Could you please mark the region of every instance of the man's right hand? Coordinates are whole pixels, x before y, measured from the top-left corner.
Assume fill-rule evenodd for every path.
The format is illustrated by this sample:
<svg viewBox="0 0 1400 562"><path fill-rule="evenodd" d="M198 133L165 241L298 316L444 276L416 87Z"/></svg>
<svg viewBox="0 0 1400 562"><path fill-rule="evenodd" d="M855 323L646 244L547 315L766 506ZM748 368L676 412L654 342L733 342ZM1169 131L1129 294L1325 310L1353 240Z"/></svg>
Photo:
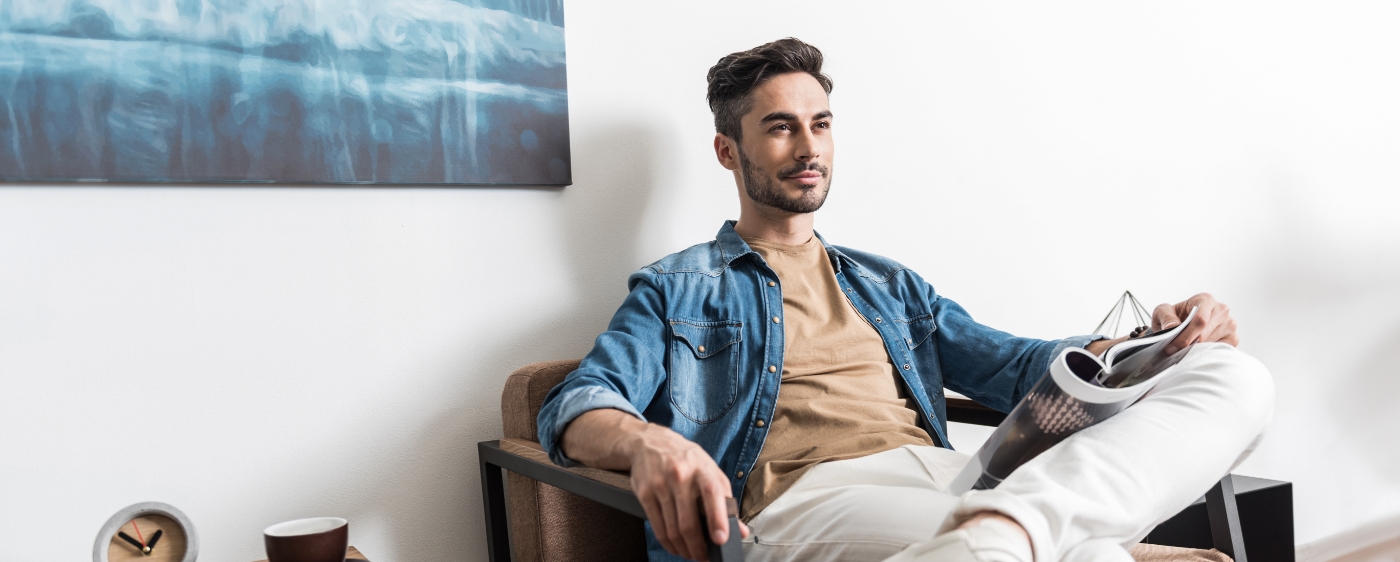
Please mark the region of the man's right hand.
<svg viewBox="0 0 1400 562"><path fill-rule="evenodd" d="M632 448L631 483L651 523L656 537L669 552L693 560L707 560L708 545L705 539L700 506L702 502L710 533L710 540L722 544L728 539L728 520L725 500L730 496L730 482L710 456L697 444L662 426L651 424L633 436L635 443Z"/></svg>
<svg viewBox="0 0 1400 562"><path fill-rule="evenodd" d="M673 554L693 560L708 560L708 548L701 517L701 505L710 530L710 540L721 544L727 541L729 532L726 499L731 497L729 480L706 451L698 445L666 427L647 423L619 410L601 409L584 413L568 425L561 439L565 454L583 464L600 468L630 470L632 486L661 545ZM741 534L747 538L749 529L741 523Z"/></svg>

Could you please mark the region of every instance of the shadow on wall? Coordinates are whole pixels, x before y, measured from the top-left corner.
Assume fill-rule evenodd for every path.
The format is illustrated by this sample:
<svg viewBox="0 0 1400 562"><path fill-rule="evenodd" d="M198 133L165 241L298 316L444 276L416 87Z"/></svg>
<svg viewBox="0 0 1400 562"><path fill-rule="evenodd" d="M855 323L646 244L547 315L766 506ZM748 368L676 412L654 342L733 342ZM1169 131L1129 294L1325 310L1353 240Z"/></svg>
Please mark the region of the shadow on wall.
<svg viewBox="0 0 1400 562"><path fill-rule="evenodd" d="M1292 368L1309 370L1306 376L1317 383L1319 413L1349 430L1336 436L1339 442L1354 450L1376 477L1400 485L1400 413L1393 405L1400 392L1400 324L1394 313L1400 306L1400 263L1392 258L1400 253L1395 239L1340 235L1336 226L1324 225L1308 207L1307 195L1287 181L1273 185L1276 195L1272 200L1280 226L1271 235L1264 266L1268 322L1280 357L1293 362Z"/></svg>
<svg viewBox="0 0 1400 562"><path fill-rule="evenodd" d="M501 437L500 398L505 380L514 369L533 362L578 357L603 329L626 294L626 276L657 257L637 256L643 215L656 187L657 157L653 150L658 136L644 126L620 127L600 135L574 140L575 185L559 191L557 202L562 224L559 246L567 251L569 286L574 292L569 305L554 311L528 310L534 303L519 303L525 317L547 319L491 350L474 349L445 367L462 385L453 393L460 401L424 425L414 442L399 448L399 457L379 464L377 473L367 474L365 482L344 486L343 496L357 497L347 518L383 522L393 540L393 553L366 553L371 556L409 560L478 560L486 554L486 544L476 442ZM518 326L518 318L482 318L477 325ZM470 342L463 342L460 349L472 349Z"/></svg>
<svg viewBox="0 0 1400 562"><path fill-rule="evenodd" d="M1387 335L1373 344L1354 369L1342 376L1332 388L1328 402L1330 413L1342 426L1350 428L1356 434L1352 438L1360 456L1370 462L1372 471L1380 478L1395 484L1400 484L1400 418L1400 410L1395 407L1396 398L1400 395L1400 323L1395 323L1394 315L1387 315L1393 326ZM1392 280L1393 286L1400 286L1400 280ZM1392 301L1400 304L1400 298Z"/></svg>

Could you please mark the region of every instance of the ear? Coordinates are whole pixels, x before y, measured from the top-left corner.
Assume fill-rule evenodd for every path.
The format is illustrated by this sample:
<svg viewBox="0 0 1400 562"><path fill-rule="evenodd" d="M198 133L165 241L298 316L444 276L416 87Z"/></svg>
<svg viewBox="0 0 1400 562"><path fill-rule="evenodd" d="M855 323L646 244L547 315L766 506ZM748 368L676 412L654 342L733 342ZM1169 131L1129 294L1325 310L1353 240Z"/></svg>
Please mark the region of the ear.
<svg viewBox="0 0 1400 562"><path fill-rule="evenodd" d="M716 133L714 140L714 147L717 159L723 167L732 171L739 169L740 165L738 157L738 149L736 143L724 134Z"/></svg>

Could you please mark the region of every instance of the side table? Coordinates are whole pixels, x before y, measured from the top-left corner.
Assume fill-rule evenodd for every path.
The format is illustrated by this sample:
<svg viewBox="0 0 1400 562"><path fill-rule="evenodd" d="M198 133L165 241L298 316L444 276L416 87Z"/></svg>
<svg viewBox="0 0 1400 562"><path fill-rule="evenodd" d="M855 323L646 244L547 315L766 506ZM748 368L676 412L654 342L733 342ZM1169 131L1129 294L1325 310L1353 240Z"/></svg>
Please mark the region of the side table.
<svg viewBox="0 0 1400 562"><path fill-rule="evenodd" d="M349 546L347 552L347 557L346 562L369 562L366 557L353 546ZM257 562L269 562L265 559Z"/></svg>

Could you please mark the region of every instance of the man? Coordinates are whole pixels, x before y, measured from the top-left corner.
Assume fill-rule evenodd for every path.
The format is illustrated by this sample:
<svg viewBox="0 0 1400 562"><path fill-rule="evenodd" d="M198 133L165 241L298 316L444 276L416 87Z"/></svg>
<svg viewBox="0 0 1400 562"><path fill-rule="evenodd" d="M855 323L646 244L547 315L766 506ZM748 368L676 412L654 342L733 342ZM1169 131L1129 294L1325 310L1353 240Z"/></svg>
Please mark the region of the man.
<svg viewBox="0 0 1400 562"><path fill-rule="evenodd" d="M1014 472L996 489L955 497L942 491L969 457L952 451L947 439L943 388L951 389L1004 412L1015 405L1065 347L1082 346L1097 354L1113 343L1085 335L1052 342L1020 338L982 326L912 271L884 257L826 244L813 230L814 213L826 199L834 168L833 115L820 51L793 38L723 57L709 72L709 99L717 130L713 145L719 162L733 172L741 204L740 219L723 225L715 240L664 258L629 277L630 293L581 366L548 395L537 421L542 442L556 463L626 470L647 514L650 559L706 558L701 509L716 543L726 540L725 497L740 501L748 560L913 560L980 561L1131 560L1125 550L1159 522L1189 504L1251 450L1272 412L1272 383L1261 365L1233 348L1238 338L1227 308L1206 294L1154 310L1154 328L1172 327L1194 306L1198 317L1171 345L1195 345L1166 381L1124 413L1075 435Z"/></svg>

